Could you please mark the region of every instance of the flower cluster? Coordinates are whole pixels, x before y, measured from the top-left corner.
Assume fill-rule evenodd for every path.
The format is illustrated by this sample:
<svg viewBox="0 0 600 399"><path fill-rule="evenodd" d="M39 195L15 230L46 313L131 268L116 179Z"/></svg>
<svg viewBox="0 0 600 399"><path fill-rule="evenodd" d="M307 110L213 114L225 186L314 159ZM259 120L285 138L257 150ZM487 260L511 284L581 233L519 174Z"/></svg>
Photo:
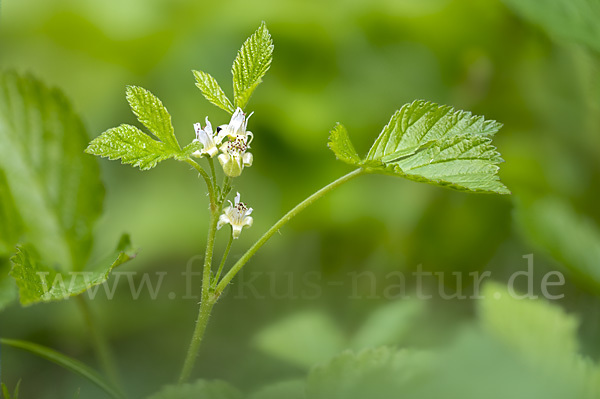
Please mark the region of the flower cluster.
<svg viewBox="0 0 600 399"><path fill-rule="evenodd" d="M232 116L229 124L219 126L215 134L212 129L212 125L206 117L206 125L203 129L200 123L193 124L197 135L195 141L201 142L203 148L193 153L194 156L201 157L206 155L212 158L219 153L218 158L225 174L230 177L236 177L241 175L243 168L251 166L253 161L253 155L247 151L253 138L252 132L246 130L248 120L252 113L247 118L242 109L238 107Z"/></svg>
<svg viewBox="0 0 600 399"><path fill-rule="evenodd" d="M218 126L215 133L207 116L205 127L198 123L193 124L197 136L194 141L202 143L202 148L191 155L198 157L207 156L211 158L217 156L225 174L230 177L236 177L241 175L243 168L251 166L253 161L253 156L248 150L253 137L252 132L246 130L248 121L252 113L247 118L239 106L232 116L229 124ZM240 193L236 194L233 205L229 200L229 206L225 208L219 218L217 229L221 228L226 224L230 224L232 228L232 235L234 239L239 238L243 227L250 227L254 219L249 215L254 211L240 200Z"/></svg>

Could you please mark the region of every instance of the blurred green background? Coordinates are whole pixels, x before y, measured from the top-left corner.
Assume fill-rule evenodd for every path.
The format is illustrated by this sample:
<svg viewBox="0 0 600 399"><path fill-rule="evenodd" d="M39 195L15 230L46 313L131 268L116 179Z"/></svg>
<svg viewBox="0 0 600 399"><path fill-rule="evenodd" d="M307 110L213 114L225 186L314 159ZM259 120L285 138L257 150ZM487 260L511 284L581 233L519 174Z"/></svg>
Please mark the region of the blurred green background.
<svg viewBox="0 0 600 399"><path fill-rule="evenodd" d="M170 111L179 141L185 145L194 138L192 125L208 115L214 125L228 122L228 115L206 102L194 84L192 68L210 72L230 94L230 66L242 42L265 20L275 43L274 63L247 108L255 113L248 127L254 134L254 163L235 184L244 201L254 208L255 223L233 246L231 258L235 259L276 220L299 200L348 171L326 147L328 133L337 121L346 125L359 153L364 154L396 108L415 99L426 99L483 115L505 124L494 140L504 159L499 176L514 194L509 197L471 195L384 176L369 176L353 181L317 203L284 228L246 267L245 273L215 308L194 376L227 380L247 393L273 381L302 378L311 364L328 359L347 347L367 347L383 343L414 348L451 348L446 356L467 357L481 350L464 342L463 329L476 322L475 304L468 300L403 301L393 313L398 322L382 329L400 330L384 339L355 337L367 319L391 301L384 297L390 271L412 272L419 264L427 271L457 272L490 271L494 280L505 281L512 272L526 269L525 254L534 253L537 293L540 276L554 269L566 273L566 285L557 290L566 296L555 303L578 317L581 352L595 360L600 354L600 288L600 209L597 198L600 193L600 7L596 1L473 0L269 1L110 0L4 0L0 20L0 68L32 73L66 93L84 119L92 138L121 123L137 124L123 96L126 84L144 86L158 96ZM176 379L196 317L197 300L181 298L187 287L181 273L189 262L200 269L208 213L203 184L186 165L167 161L148 173L101 159L106 188L105 213L97 228L96 254L107 253L122 232L130 233L140 255L121 270L147 273L156 281L156 272L168 272L156 300L145 292L135 301L123 277L112 301L101 295L92 303L111 341L130 392L141 397ZM15 303L0 313L0 336L32 340L96 364L77 306L69 301L22 308ZM61 369L22 352L2 350L3 380L11 386L22 377L24 398L70 398L80 385L85 398L103 397L102 393ZM367 271L375 275L375 283L352 274ZM217 252L224 249L226 233L220 232ZM457 289L453 277L444 285L449 293ZM511 377L498 372L498 381Z"/></svg>

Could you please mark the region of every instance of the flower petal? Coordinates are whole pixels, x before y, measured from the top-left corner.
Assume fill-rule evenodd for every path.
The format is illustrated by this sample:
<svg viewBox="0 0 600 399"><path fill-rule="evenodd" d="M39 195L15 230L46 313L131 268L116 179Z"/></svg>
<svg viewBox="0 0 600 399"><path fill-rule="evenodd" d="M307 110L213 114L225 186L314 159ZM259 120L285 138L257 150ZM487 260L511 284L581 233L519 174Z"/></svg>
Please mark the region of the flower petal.
<svg viewBox="0 0 600 399"><path fill-rule="evenodd" d="M220 229L223 225L227 224L231 224L231 222L228 216L225 213L220 215L219 220L217 224L217 229Z"/></svg>
<svg viewBox="0 0 600 399"><path fill-rule="evenodd" d="M249 167L252 165L253 161L253 157L252 153L247 152L243 155L242 159L243 161L243 165Z"/></svg>

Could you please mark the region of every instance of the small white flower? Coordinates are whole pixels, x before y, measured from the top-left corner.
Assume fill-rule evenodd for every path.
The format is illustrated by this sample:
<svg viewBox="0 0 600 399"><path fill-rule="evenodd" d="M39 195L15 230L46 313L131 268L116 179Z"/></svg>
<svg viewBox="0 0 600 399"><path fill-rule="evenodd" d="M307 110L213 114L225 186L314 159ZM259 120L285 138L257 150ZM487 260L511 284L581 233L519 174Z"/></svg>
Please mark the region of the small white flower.
<svg viewBox="0 0 600 399"><path fill-rule="evenodd" d="M232 116L229 124L219 126L217 130L219 137L221 137L221 141L225 137L229 137L230 140L234 140L239 136L253 136L252 132L246 130L248 119L252 116L253 112L247 118L240 107L238 107Z"/></svg>
<svg viewBox="0 0 600 399"><path fill-rule="evenodd" d="M240 193L238 192L234 199L234 205L229 201L230 205L223 210L223 214L220 215L217 227L219 229L226 224L230 224L232 228L232 235L234 239L238 238L244 226L252 226L253 222L253 218L249 216L252 213L253 209L247 207L245 203L240 202Z"/></svg>
<svg viewBox="0 0 600 399"><path fill-rule="evenodd" d="M208 117L205 118L206 126L203 130L200 123L195 123L194 128L196 133L196 137L195 141L202 143L203 147L200 151L195 151L192 155L199 157L207 153L211 158L215 156L218 152L218 145L222 143L223 137L219 136L221 135L214 136L211 123L209 122Z"/></svg>
<svg viewBox="0 0 600 399"><path fill-rule="evenodd" d="M243 168L251 166L253 161L253 155L247 151L250 143L247 140L247 136L238 135L232 140L228 141L222 145L220 149L222 153L218 157L218 159L223 168L225 174L230 177L238 177L242 172Z"/></svg>

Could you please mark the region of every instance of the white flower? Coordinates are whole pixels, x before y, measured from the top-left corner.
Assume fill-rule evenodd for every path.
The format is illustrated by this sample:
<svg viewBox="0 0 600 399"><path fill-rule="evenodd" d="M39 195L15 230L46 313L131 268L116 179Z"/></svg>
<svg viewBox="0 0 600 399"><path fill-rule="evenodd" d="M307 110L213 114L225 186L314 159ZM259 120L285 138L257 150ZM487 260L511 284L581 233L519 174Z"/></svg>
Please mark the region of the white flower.
<svg viewBox="0 0 600 399"><path fill-rule="evenodd" d="M252 112L246 119L245 115L240 107L238 107L232 116L229 124L219 126L217 130L219 137L222 139L227 136L232 140L236 139L239 136L243 136L246 138L247 135L253 136L252 132L246 130L248 120L252 114Z"/></svg>
<svg viewBox="0 0 600 399"><path fill-rule="evenodd" d="M205 118L206 126L203 130L200 123L195 123L194 126L196 134L196 138L197 139L193 140L202 143L203 147L200 151L195 151L192 155L199 157L207 153L211 158L215 156L218 152L218 145L222 143L223 138L219 135L215 136L213 134L212 126L207 117Z"/></svg>
<svg viewBox="0 0 600 399"><path fill-rule="evenodd" d="M223 168L225 174L230 177L238 177L242 172L243 168L251 166L253 161L253 155L247 151L250 143L247 140L247 136L239 135L232 140L228 141L222 145L220 149L222 153L218 157L218 159Z"/></svg>
<svg viewBox="0 0 600 399"><path fill-rule="evenodd" d="M234 239L238 238L244 226L252 226L253 222L253 218L249 216L252 213L253 209L247 207L245 203L240 202L240 193L238 192L234 200L234 205L229 201L230 205L223 210L223 214L220 215L217 227L219 229L226 224L230 224L232 228L232 235Z"/></svg>

